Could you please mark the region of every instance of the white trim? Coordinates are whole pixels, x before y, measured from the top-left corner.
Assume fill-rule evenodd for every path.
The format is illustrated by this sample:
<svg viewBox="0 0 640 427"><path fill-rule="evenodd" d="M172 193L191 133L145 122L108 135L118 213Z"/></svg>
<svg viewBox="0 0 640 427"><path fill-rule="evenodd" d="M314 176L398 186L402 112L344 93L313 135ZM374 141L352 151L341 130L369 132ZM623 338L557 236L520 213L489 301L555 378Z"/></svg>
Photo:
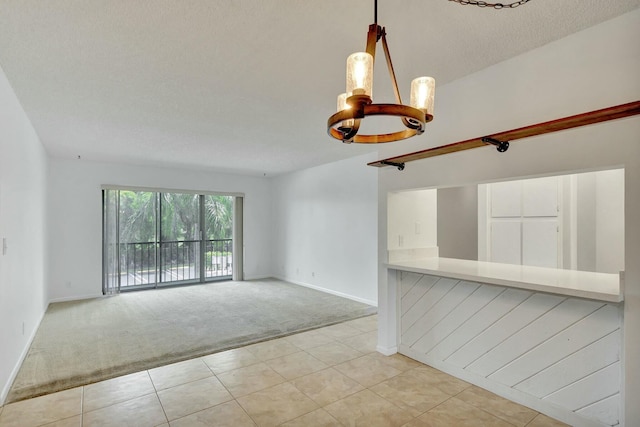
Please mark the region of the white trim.
<svg viewBox="0 0 640 427"><path fill-rule="evenodd" d="M255 275L253 276L245 276L243 280L243 281L262 280L266 280L274 278L274 276L268 275Z"/></svg>
<svg viewBox="0 0 640 427"><path fill-rule="evenodd" d="M565 408L560 407L517 390L462 369L430 357L415 351L406 345L400 344L399 352L404 355L451 375L494 393L507 399L525 406L568 424L583 427L611 427L606 424L582 416Z"/></svg>
<svg viewBox="0 0 640 427"><path fill-rule="evenodd" d="M577 189L577 174L569 175L570 194L569 195L569 210L570 214L569 227L570 263L569 268L578 270L577 252L578 250L578 221L577 208L578 204Z"/></svg>
<svg viewBox="0 0 640 427"><path fill-rule="evenodd" d="M74 301L85 300L87 299L102 298L106 296L101 293L97 294L95 294L78 296L74 296L64 297L52 299L49 302L49 304L54 303L65 302Z"/></svg>
<svg viewBox="0 0 640 427"><path fill-rule="evenodd" d="M488 240L490 223L488 219L490 217L489 206L489 184L477 184L478 196L478 225L477 223L478 231L478 261L489 261L489 244Z"/></svg>
<svg viewBox="0 0 640 427"><path fill-rule="evenodd" d="M380 353L386 356L390 356L394 354L398 353L398 347L394 346L395 347L386 347L378 345L377 344L376 349L379 353Z"/></svg>
<svg viewBox="0 0 640 427"><path fill-rule="evenodd" d="M244 239L243 235L244 231L244 197L240 196L233 197L232 210L232 253L233 272L232 276L233 280L240 281L244 280L244 260L245 252Z"/></svg>
<svg viewBox="0 0 640 427"><path fill-rule="evenodd" d="M32 331L27 342L10 375L7 382L4 386L0 395L0 406L4 405L7 398L10 390L27 355L37 332L44 317L48 308L48 305L42 312L36 326Z"/></svg>
<svg viewBox="0 0 640 427"><path fill-rule="evenodd" d="M378 305L377 301L370 300L366 299L343 293L314 285L309 284L304 282L296 281L279 276L273 276L274 278L291 283L309 288L327 293L345 298L372 306L377 307Z"/></svg>

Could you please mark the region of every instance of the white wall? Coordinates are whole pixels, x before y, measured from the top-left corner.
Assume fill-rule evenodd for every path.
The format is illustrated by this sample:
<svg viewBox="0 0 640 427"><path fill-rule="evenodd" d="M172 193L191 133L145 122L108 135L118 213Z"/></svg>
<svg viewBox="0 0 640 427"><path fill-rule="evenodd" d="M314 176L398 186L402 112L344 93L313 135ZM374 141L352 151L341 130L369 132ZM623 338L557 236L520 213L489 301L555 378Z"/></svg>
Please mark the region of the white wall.
<svg viewBox="0 0 640 427"><path fill-rule="evenodd" d="M437 190L437 204L438 218L437 225L439 257L478 260L478 193L477 186L473 186L442 188Z"/></svg>
<svg viewBox="0 0 640 427"><path fill-rule="evenodd" d="M0 68L0 248L4 237L7 246L6 255L0 250L0 405L4 402L10 386L47 306L46 283L47 264L45 258L46 234L45 229L46 207L46 183L47 161L46 153L6 78L4 72Z"/></svg>
<svg viewBox="0 0 640 427"><path fill-rule="evenodd" d="M581 174L577 175L576 185L577 189L577 253L578 269L586 271L593 271L617 274L624 269L624 171L619 169Z"/></svg>
<svg viewBox="0 0 640 427"><path fill-rule="evenodd" d="M381 158L531 124L640 99L640 49L630 40L640 40L640 9L593 27L438 88L436 116L425 135L409 145L394 145L381 148ZM635 117L512 142L508 152L502 154L489 147L408 163L403 173L388 167L379 172L379 321L379 348L392 349L395 345L396 291L387 287L388 277L383 264L386 260L387 238L386 230L387 192L407 189L458 185L578 171L625 167L625 283L623 357L623 411L627 426L640 425L640 406L635 402L640 394L640 326L640 164L640 117Z"/></svg>
<svg viewBox="0 0 640 427"><path fill-rule="evenodd" d="M377 301L376 253L377 249L377 181L376 172L373 168L366 166L367 162L374 160L376 156L365 155L272 178L272 222L269 226L273 231L273 241L270 249L274 256L273 264L276 277L375 305Z"/></svg>
<svg viewBox="0 0 640 427"><path fill-rule="evenodd" d="M596 271L615 273L624 270L624 171L618 170L600 171L596 177L596 243Z"/></svg>
<svg viewBox="0 0 640 427"><path fill-rule="evenodd" d="M577 174L576 185L576 205L577 211L575 215L577 219L576 230L576 235L570 237L575 237L576 241L576 247L577 269L585 271L596 271L596 234L595 230L596 220L596 175L592 173Z"/></svg>
<svg viewBox="0 0 640 427"><path fill-rule="evenodd" d="M270 189L269 180L265 178L216 173L204 171L90 162L82 160L51 159L49 175L50 200L49 209L49 244L48 249L50 264L49 294L52 301L100 296L102 287L102 211L101 184L183 190L195 190L244 193L244 238L245 252L244 263L245 279L267 277L271 275L271 244Z"/></svg>

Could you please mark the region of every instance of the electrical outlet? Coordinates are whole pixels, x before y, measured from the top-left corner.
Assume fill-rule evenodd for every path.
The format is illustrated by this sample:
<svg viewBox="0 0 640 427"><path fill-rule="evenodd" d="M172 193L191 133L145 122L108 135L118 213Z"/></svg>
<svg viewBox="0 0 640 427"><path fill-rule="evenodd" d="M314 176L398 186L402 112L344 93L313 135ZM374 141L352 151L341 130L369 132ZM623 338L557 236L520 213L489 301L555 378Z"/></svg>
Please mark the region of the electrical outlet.
<svg viewBox="0 0 640 427"><path fill-rule="evenodd" d="M2 255L6 255L7 251L7 241L6 237L3 237L2 242Z"/></svg>
<svg viewBox="0 0 640 427"><path fill-rule="evenodd" d="M399 247L403 247L404 243L404 237L403 235L399 235L398 238L398 245Z"/></svg>
<svg viewBox="0 0 640 427"><path fill-rule="evenodd" d="M315 277L315 272L312 272L311 276L312 274L312 277Z"/></svg>

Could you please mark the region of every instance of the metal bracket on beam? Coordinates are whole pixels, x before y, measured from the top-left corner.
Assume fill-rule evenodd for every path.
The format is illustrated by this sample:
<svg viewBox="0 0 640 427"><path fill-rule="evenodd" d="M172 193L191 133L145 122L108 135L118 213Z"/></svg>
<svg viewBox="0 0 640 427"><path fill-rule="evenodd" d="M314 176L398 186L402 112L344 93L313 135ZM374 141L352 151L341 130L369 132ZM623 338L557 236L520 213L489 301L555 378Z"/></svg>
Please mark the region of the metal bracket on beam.
<svg viewBox="0 0 640 427"><path fill-rule="evenodd" d="M497 147L497 151L502 153L507 151L509 147L509 141L502 141L489 137L482 137L482 142L493 145Z"/></svg>
<svg viewBox="0 0 640 427"><path fill-rule="evenodd" d="M387 161L385 160L386 161L381 161L381 164L395 167L400 171L404 170L405 166L405 163L399 163Z"/></svg>

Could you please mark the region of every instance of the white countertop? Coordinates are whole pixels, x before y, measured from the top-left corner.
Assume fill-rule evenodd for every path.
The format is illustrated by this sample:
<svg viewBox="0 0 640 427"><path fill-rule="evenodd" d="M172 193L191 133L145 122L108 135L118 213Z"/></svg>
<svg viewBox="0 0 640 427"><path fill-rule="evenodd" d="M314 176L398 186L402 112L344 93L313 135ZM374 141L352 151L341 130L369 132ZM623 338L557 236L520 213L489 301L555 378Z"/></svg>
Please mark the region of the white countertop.
<svg viewBox="0 0 640 427"><path fill-rule="evenodd" d="M621 275L570 270L515 265L457 259L433 257L416 260L398 261L386 264L387 268L392 269L439 276L457 279L505 286L564 295L593 299L610 302L620 302L624 299L622 294Z"/></svg>

